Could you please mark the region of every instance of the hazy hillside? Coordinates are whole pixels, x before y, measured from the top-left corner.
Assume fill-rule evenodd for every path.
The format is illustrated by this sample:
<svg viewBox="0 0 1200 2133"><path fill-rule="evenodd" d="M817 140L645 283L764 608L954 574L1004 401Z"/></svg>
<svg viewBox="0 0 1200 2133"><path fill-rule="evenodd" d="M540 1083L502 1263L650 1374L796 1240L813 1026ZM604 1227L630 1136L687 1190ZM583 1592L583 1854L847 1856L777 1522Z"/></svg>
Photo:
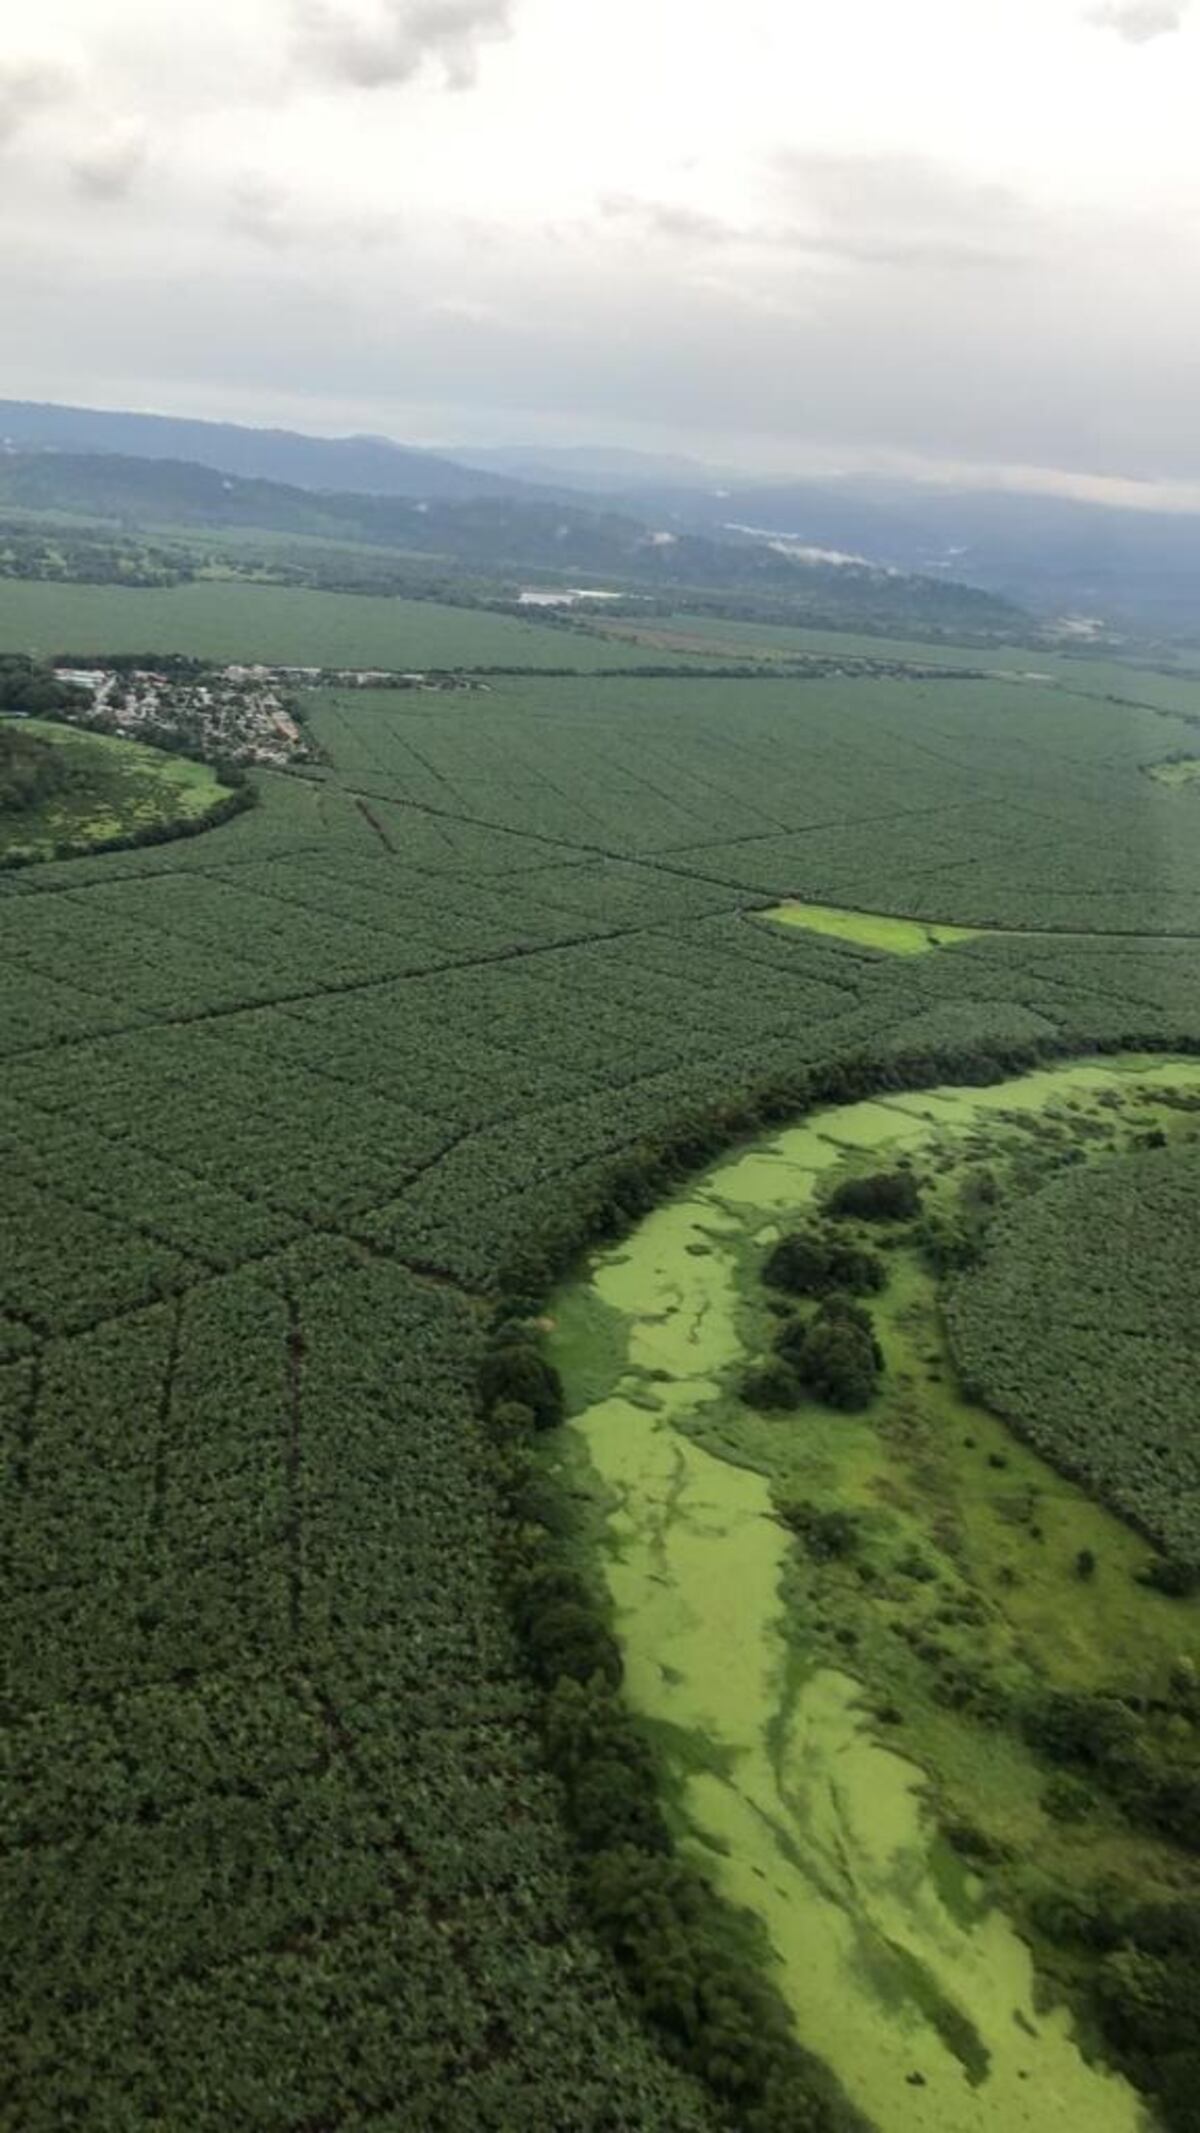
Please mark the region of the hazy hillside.
<svg viewBox="0 0 1200 2133"><path fill-rule="evenodd" d="M677 488L689 491L702 491L740 480L736 473L682 455L616 447L519 445L482 447L453 445L449 455L460 464L537 483L612 495Z"/></svg>
<svg viewBox="0 0 1200 2133"><path fill-rule="evenodd" d="M1188 635L1200 628L1200 515L1141 511L1059 497L997 491L960 491L904 482L851 480L838 483L738 483L717 487L668 485L626 491L627 505L655 509L670 525L714 533L733 525L911 572L952 577L1051 616L1070 611L1096 615L1116 625Z"/></svg>
<svg viewBox="0 0 1200 2133"><path fill-rule="evenodd" d="M1013 634L1024 620L1014 606L956 583L791 558L766 541L664 530L617 511L526 496L407 500L366 494L330 494L262 480L248 480L189 463L115 455L11 451L0 459L0 509L66 512L141 527L247 528L389 548L490 574L511 585L524 573L585 574L615 585L674 594L686 590L722 591L786 604L789 611L870 627L896 625L941 633Z"/></svg>
<svg viewBox="0 0 1200 2133"><path fill-rule="evenodd" d="M188 462L250 479L259 478L311 489L346 490L400 497L461 499L481 494L504 495L523 492L524 485L501 474L463 468L439 455L371 437L325 439L278 429L266 429L129 412L99 410L0 400L0 445L18 449L50 449L78 453L105 453Z"/></svg>
<svg viewBox="0 0 1200 2133"><path fill-rule="evenodd" d="M1200 627L1200 515L1134 510L1060 497L998 492L961 492L909 488L876 492L885 510L921 527L924 538L906 549L902 559L919 571L936 567L1048 613L1074 608L1123 622L1192 634Z"/></svg>

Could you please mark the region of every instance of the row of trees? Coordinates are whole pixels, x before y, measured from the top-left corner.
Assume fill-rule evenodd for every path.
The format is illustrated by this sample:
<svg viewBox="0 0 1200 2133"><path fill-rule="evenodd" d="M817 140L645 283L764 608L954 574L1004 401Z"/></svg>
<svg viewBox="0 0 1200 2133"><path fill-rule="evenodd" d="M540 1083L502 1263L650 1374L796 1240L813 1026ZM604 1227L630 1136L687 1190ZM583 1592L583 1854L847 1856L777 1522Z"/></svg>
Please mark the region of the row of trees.
<svg viewBox="0 0 1200 2133"><path fill-rule="evenodd" d="M492 1471L504 1517L502 1555L513 1618L530 1671L542 1690L542 1731L548 1763L562 1784L568 1819L580 1854L579 1891L593 1929L612 1952L667 2054L699 2079L747 2133L868 2133L825 2069L796 2043L785 2006L765 1977L741 1929L699 1872L676 1856L651 1751L621 1697L622 1659L599 1591L576 1567L563 1534L562 1503L535 1454L536 1437L563 1419L563 1386L533 1337L525 1303L514 1302L500 1313L478 1377L491 1450Z"/></svg>

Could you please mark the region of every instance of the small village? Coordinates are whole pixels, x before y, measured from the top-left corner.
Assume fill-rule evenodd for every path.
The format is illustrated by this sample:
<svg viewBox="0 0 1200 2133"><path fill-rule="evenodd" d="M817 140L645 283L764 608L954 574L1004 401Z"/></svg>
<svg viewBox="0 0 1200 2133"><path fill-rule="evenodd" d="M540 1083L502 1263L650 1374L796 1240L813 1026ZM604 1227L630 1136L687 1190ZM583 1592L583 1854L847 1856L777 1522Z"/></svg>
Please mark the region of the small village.
<svg viewBox="0 0 1200 2133"><path fill-rule="evenodd" d="M190 751L223 762L279 768L317 760L317 751L306 736L296 693L315 688L445 691L458 690L485 691L488 684L468 675L386 670L232 664L209 668L167 657L159 668L114 664L55 664L56 679L78 692L79 707L57 714L96 730L177 747L185 740Z"/></svg>
<svg viewBox="0 0 1200 2133"><path fill-rule="evenodd" d="M232 666L188 675L121 666L57 667L57 678L80 692L80 709L67 715L93 728L144 741L186 739L194 753L226 762L280 768L315 758L296 715L294 701L275 672Z"/></svg>

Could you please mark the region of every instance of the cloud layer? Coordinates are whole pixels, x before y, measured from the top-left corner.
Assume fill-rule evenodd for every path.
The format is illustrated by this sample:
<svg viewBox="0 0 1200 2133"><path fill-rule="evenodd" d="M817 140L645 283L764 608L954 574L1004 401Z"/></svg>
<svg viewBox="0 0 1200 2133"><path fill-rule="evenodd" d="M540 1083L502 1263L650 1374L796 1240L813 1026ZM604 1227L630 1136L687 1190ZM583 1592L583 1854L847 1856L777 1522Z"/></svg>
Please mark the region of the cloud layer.
<svg viewBox="0 0 1200 2133"><path fill-rule="evenodd" d="M429 63L440 69L448 86L468 88L475 79L480 44L511 34L513 0L348 0L295 0L294 14L305 58L316 69L357 88L377 88L409 82Z"/></svg>
<svg viewBox="0 0 1200 2133"><path fill-rule="evenodd" d="M1153 478L1200 478L1193 354L1200 331L1200 231L1190 213L1200 162L1189 68L1197 24L1180 0L1041 1L976 9L948 0L840 0L836 11L749 0L735 13L677 0L607 0L603 10L554 0L207 0L203 10L164 11L160 0L39 0L46 45L0 58L0 149L6 208L6 392L399 434L417 441L604 441L667 446L784 471L807 465L972 462ZM1133 53L1175 31L1179 66Z"/></svg>
<svg viewBox="0 0 1200 2133"><path fill-rule="evenodd" d="M80 69L71 59L61 55L13 52L0 57L0 148L15 137L19 130L44 112L70 99L77 89Z"/></svg>
<svg viewBox="0 0 1200 2133"><path fill-rule="evenodd" d="M78 190L86 197L100 201L116 202L128 196L146 166L150 150L148 130L142 121L126 119L113 123L80 144L71 157L71 172Z"/></svg>
<svg viewBox="0 0 1200 2133"><path fill-rule="evenodd" d="M1131 44L1144 44L1181 30L1190 0L1104 0L1091 10L1088 19L1097 27L1111 29Z"/></svg>

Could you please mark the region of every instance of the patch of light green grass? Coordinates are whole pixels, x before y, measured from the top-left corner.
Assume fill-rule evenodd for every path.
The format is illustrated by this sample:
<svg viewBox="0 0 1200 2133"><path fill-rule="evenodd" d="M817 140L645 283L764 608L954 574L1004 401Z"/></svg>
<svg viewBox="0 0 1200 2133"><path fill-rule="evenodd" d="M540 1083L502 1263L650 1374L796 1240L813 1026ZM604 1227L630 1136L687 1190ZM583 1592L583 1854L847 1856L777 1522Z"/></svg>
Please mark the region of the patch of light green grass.
<svg viewBox="0 0 1200 2133"><path fill-rule="evenodd" d="M790 900L758 915L772 922L816 932L894 954L909 955L925 953L936 948L979 937L980 929L847 909L833 906Z"/></svg>
<svg viewBox="0 0 1200 2133"><path fill-rule="evenodd" d="M1188 758L1183 760L1157 763L1149 766L1149 775L1157 782L1174 789L1185 787L1200 781L1200 758Z"/></svg>
<svg viewBox="0 0 1200 2133"><path fill-rule="evenodd" d="M69 758L70 782L31 812L0 818L0 859L52 857L57 847L100 846L133 832L182 820L202 821L227 792L209 765L113 736L95 734L46 720L21 720L22 729L59 749Z"/></svg>

